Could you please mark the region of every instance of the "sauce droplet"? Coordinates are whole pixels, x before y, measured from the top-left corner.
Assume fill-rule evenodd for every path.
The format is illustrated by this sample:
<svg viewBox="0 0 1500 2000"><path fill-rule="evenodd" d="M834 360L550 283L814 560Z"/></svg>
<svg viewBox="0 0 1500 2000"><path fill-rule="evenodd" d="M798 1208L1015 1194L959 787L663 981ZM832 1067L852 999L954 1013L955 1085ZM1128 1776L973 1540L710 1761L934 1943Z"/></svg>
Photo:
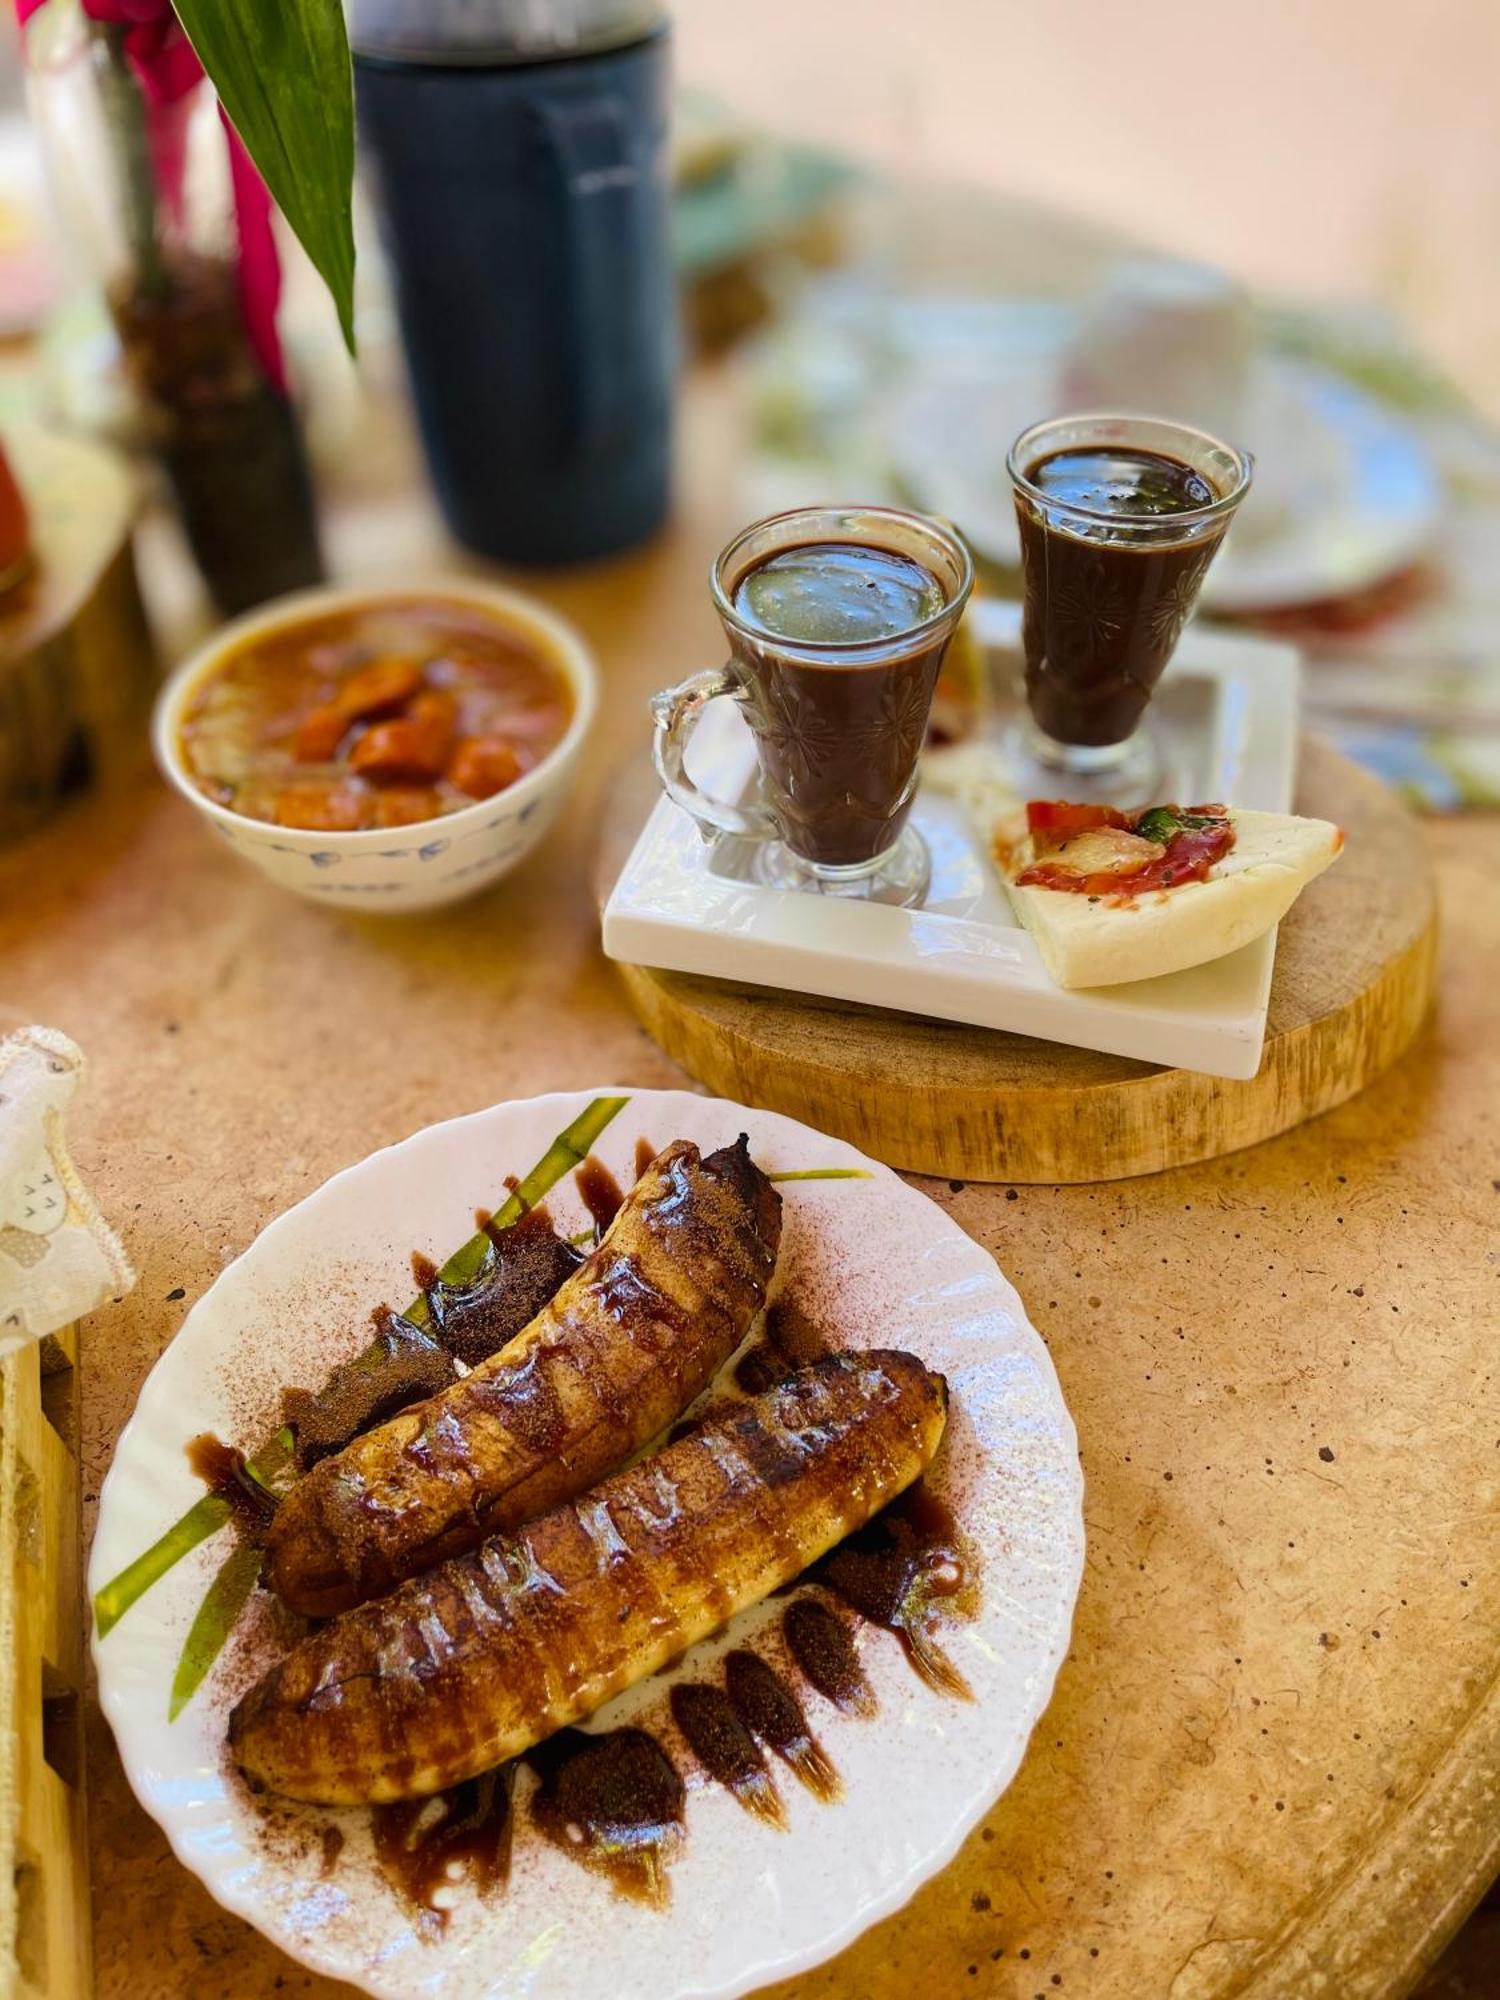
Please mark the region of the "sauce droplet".
<svg viewBox="0 0 1500 2000"><path fill-rule="evenodd" d="M658 1149L649 1140L643 1136L636 1140L634 1155L634 1170L637 1181L644 1174L657 1156Z"/></svg>
<svg viewBox="0 0 1500 2000"><path fill-rule="evenodd" d="M600 1236L606 1231L623 1204L625 1196L613 1174L592 1153L580 1163L575 1173L575 1184Z"/></svg>
<svg viewBox="0 0 1500 2000"><path fill-rule="evenodd" d="M743 1807L778 1827L785 1826L784 1809L757 1742L723 1691L706 1683L678 1683L671 1689L670 1706L673 1719L708 1776L725 1786Z"/></svg>
<svg viewBox="0 0 1500 2000"><path fill-rule="evenodd" d="M872 1520L845 1539L810 1573L863 1618L898 1635L916 1672L938 1691L963 1699L973 1698L967 1683L934 1641L933 1630L942 1618L972 1618L979 1599L964 1541L950 1511L919 1482Z"/></svg>
<svg viewBox="0 0 1500 2000"><path fill-rule="evenodd" d="M550 1228L552 1224L549 1210L544 1203L539 1202L525 1209L518 1221L530 1219L539 1221L542 1226ZM495 1241L508 1232L505 1227L495 1227L493 1215L489 1217L482 1225L478 1224L476 1210L476 1226L480 1228ZM503 1176L503 1184L509 1194L517 1194L521 1186L520 1178L512 1173ZM515 1227L519 1223L509 1225Z"/></svg>
<svg viewBox="0 0 1500 2000"><path fill-rule="evenodd" d="M514 1763L508 1763L435 1796L373 1808L372 1830L377 1860L384 1875L430 1935L446 1925L459 1886L464 1884L483 1895L504 1884L509 1872L513 1827Z"/></svg>
<svg viewBox="0 0 1500 2000"><path fill-rule="evenodd" d="M785 1683L763 1659L747 1649L736 1649L728 1654L724 1662L729 1699L745 1727L784 1760L814 1795L826 1801L838 1797L841 1787L837 1772L811 1733L799 1701Z"/></svg>
<svg viewBox="0 0 1500 2000"><path fill-rule="evenodd" d="M811 1686L843 1710L869 1716L876 1706L873 1692L859 1661L852 1633L847 1623L817 1597L806 1596L795 1599L783 1616L783 1630L790 1653Z"/></svg>
<svg viewBox="0 0 1500 2000"><path fill-rule="evenodd" d="M227 1503L239 1528L252 1540L259 1540L274 1514L276 1506L275 1497L260 1486L249 1473L245 1454L210 1433L203 1433L189 1441L185 1449L190 1468L210 1489L213 1495Z"/></svg>
<svg viewBox="0 0 1500 2000"><path fill-rule="evenodd" d="M621 1728L600 1736L566 1728L525 1754L541 1781L531 1805L531 1815L542 1832L569 1856L607 1875L618 1891L634 1899L659 1904L666 1899L666 1870L682 1843L684 1788L680 1776L659 1743L642 1729Z"/></svg>

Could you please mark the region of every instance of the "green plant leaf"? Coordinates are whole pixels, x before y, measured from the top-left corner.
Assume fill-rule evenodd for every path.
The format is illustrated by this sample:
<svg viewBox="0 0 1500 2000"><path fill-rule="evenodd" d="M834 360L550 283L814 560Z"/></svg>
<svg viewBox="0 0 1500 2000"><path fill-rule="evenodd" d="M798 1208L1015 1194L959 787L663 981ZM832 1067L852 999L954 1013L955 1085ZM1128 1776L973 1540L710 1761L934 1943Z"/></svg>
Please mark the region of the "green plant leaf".
<svg viewBox="0 0 1500 2000"><path fill-rule="evenodd" d="M174 0L175 9L230 119L275 200L330 290L348 348L354 352L352 188L354 165L354 99L351 61L341 0L253 0L253 4L225 4L225 0Z"/></svg>

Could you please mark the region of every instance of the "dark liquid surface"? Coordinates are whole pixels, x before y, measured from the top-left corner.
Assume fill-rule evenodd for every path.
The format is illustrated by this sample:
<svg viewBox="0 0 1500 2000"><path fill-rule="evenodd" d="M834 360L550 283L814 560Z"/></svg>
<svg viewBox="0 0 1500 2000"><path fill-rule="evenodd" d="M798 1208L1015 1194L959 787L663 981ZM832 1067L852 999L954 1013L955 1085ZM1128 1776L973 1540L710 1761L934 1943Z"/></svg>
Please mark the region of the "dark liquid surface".
<svg viewBox="0 0 1500 2000"><path fill-rule="evenodd" d="M830 542L781 550L741 578L732 593L736 610L766 641L734 631L731 644L745 684L745 710L759 742L763 769L793 852L825 866L852 866L875 859L896 843L909 812L918 758L948 634L901 651L900 637L936 617L946 601L941 586L929 571L894 550ZM873 663L809 663L784 659L776 652L777 643L846 646L889 640L893 653Z"/></svg>
<svg viewBox="0 0 1500 2000"><path fill-rule="evenodd" d="M1059 502L1126 519L1154 519L1192 511L1212 503L1219 495L1206 479L1183 461L1155 452L1121 447L1112 449L1072 448L1053 453L1030 467L1027 476L1034 485Z"/></svg>
<svg viewBox="0 0 1500 2000"><path fill-rule="evenodd" d="M733 600L737 614L768 636L798 643L851 646L900 637L938 614L944 606L943 590L928 570L902 553L864 544L828 543L794 547L776 553L745 574L736 587Z"/></svg>
<svg viewBox="0 0 1500 2000"><path fill-rule="evenodd" d="M1133 733L1172 652L1227 524L1210 526L1181 541L1149 546L1111 538L1106 525L1049 526L1036 502L1017 494L1025 593L1023 636L1028 704L1040 729L1059 742L1094 747L1121 743ZM1164 521L1210 504L1219 496L1211 484L1182 460L1145 450L1077 448L1051 454L1027 468L1026 478L1050 499L1118 519L1125 535L1132 524Z"/></svg>

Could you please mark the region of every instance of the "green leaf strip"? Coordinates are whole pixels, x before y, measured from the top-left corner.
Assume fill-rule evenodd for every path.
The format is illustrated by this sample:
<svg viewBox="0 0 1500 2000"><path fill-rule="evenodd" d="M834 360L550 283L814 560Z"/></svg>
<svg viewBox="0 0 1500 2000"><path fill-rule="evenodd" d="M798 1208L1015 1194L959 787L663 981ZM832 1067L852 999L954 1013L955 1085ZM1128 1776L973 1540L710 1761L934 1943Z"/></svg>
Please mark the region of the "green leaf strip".
<svg viewBox="0 0 1500 2000"><path fill-rule="evenodd" d="M231 1510L229 1503L210 1491L201 1496L187 1512L155 1542L95 1595L94 1608L97 1631L102 1639L135 1601L191 1550L229 1521Z"/></svg>
<svg viewBox="0 0 1500 2000"><path fill-rule="evenodd" d="M238 1542L217 1573L196 1614L177 1665L172 1684L168 1712L169 1720L175 1720L209 1672L258 1582L262 1563L262 1552L254 1543Z"/></svg>
<svg viewBox="0 0 1500 2000"><path fill-rule="evenodd" d="M554 1139L541 1160L520 1183L493 1216L487 1231L479 1231L442 1266L438 1276L444 1283L457 1284L470 1282L481 1270L490 1247L490 1231L511 1227L546 1197L553 1187L584 1160L601 1134L629 1101L626 1096L593 1099L576 1120ZM426 1324L430 1316L425 1296L420 1296L406 1309L406 1317L419 1325Z"/></svg>

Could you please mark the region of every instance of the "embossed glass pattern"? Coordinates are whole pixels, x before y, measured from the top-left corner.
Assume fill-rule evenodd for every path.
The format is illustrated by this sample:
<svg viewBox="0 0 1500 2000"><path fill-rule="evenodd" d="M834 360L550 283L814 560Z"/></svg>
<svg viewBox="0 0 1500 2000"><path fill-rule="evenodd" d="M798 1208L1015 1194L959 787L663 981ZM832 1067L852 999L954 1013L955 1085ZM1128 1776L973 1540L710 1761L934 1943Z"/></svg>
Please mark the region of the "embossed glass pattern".
<svg viewBox="0 0 1500 2000"><path fill-rule="evenodd" d="M771 884L901 903L920 901L930 869L926 853L908 820L933 693L944 654L972 587L972 564L960 538L937 520L886 508L829 507L794 511L754 524L731 542L713 567L712 594L729 641L731 658L724 668L699 676L656 698L658 768L670 795L710 829L761 842L758 873ZM785 638L750 616L736 601L741 584L778 555L806 551L812 556L851 549L886 552L920 568L936 587L924 601L932 606L908 628L852 642ZM691 726L704 702L725 694L736 698L756 739L761 775L761 803L705 798L687 776L683 753Z"/></svg>
<svg viewBox="0 0 1500 2000"><path fill-rule="evenodd" d="M1040 765L1062 773L1111 775L1127 769L1149 787L1151 759L1138 733L1152 694L1196 603L1204 576L1250 483L1249 456L1187 426L1147 419L1081 415L1034 426L1018 439L1009 456L1021 541L1024 600L1025 693L1032 724L1026 748ZM1120 472L1118 482L1100 478L1097 498L1081 482L1068 494L1049 481L1046 469L1071 456ZM1131 473L1142 483L1138 497L1129 492Z"/></svg>

